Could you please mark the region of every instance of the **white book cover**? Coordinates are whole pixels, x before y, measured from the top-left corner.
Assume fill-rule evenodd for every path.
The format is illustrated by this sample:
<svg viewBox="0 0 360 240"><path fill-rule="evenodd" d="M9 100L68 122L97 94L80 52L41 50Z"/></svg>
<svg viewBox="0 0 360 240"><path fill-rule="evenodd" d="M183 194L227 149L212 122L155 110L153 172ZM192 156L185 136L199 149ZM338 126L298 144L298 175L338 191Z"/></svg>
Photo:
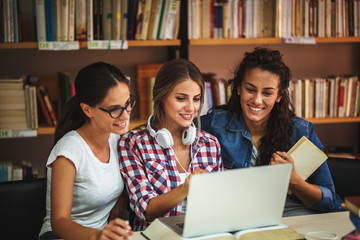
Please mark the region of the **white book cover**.
<svg viewBox="0 0 360 240"><path fill-rule="evenodd" d="M68 0L69 2L69 6L68 23L68 41L74 41L75 39L75 1L77 0Z"/></svg>
<svg viewBox="0 0 360 240"><path fill-rule="evenodd" d="M61 23L60 26L60 41L69 41L69 23L70 17L69 12L70 14L69 7L69 0L59 0L61 1L60 10L60 14L59 18L58 18Z"/></svg>
<svg viewBox="0 0 360 240"><path fill-rule="evenodd" d="M36 15L37 37L37 41L39 42L46 41L46 35L45 16L45 0L36 0L35 5Z"/></svg>
<svg viewBox="0 0 360 240"><path fill-rule="evenodd" d="M246 38L251 38L255 37L253 35L253 0L247 0L246 3L246 11L245 16L246 20L245 35Z"/></svg>
<svg viewBox="0 0 360 240"><path fill-rule="evenodd" d="M156 2L156 8L154 21L154 25L151 39L154 40L158 39L157 38L157 34L159 26L159 22L162 8L163 2L163 0L155 0ZM191 22L188 22L188 26L189 28L191 24ZM190 34L190 28L188 30L188 34ZM190 5L187 7L190 8ZM190 13L187 14L190 15ZM189 38L190 40L190 35ZM191 0L187 0L189 1Z"/></svg>
<svg viewBox="0 0 360 240"><path fill-rule="evenodd" d="M87 0L86 4L87 10L86 8L87 20L86 18L87 24L87 41L93 41L94 39L94 31L93 9L93 0Z"/></svg>
<svg viewBox="0 0 360 240"><path fill-rule="evenodd" d="M166 19L164 31L164 34L161 39L173 39L175 34L175 30L177 18L177 14L179 13L180 3L180 1L178 0L172 0L170 3L167 14Z"/></svg>
<svg viewBox="0 0 360 240"><path fill-rule="evenodd" d="M327 159L327 155L315 145L308 139L304 136L287 152L293 159L295 172L303 179L305 180Z"/></svg>

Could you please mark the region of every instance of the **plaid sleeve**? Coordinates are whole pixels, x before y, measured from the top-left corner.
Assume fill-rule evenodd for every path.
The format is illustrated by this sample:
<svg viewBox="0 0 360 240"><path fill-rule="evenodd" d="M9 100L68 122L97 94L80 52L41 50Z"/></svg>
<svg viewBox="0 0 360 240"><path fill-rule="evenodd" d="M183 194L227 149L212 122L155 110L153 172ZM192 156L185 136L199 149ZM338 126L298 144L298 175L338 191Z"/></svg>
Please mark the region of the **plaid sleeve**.
<svg viewBox="0 0 360 240"><path fill-rule="evenodd" d="M138 216L145 220L145 215L147 208L149 202L151 198L158 196L156 192L153 188L146 174L145 164L141 158L141 152L138 145L136 135L130 132L122 137L119 142L119 161L121 166L120 171L122 175L128 192L129 198L130 206Z"/></svg>

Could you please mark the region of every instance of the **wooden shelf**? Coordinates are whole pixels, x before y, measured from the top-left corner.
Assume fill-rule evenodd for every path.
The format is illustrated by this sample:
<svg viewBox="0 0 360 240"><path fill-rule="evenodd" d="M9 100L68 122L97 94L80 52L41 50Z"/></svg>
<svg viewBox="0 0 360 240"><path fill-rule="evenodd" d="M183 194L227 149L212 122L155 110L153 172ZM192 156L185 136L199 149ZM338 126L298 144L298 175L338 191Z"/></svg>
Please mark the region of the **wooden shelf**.
<svg viewBox="0 0 360 240"><path fill-rule="evenodd" d="M37 130L37 135L51 135L55 133L55 128L53 127L39 127ZM129 129L132 129L142 124L146 123L147 120L134 119L133 121L132 119L129 125Z"/></svg>
<svg viewBox="0 0 360 240"><path fill-rule="evenodd" d="M314 124L326 124L343 123L353 123L360 122L360 117L344 117L340 118L304 118L308 121L313 123Z"/></svg>
<svg viewBox="0 0 360 240"><path fill-rule="evenodd" d="M285 44L283 38L240 38L236 39L190 39L189 41L189 45L193 46L218 45L235 45L258 44ZM360 37L324 37L320 38L315 38L316 43L359 43L360 41Z"/></svg>
<svg viewBox="0 0 360 240"><path fill-rule="evenodd" d="M314 124L325 124L344 123L353 123L360 122L360 117L345 117L341 118L304 118L308 121L313 123ZM51 127L41 127L37 129L37 134L40 135L49 135L54 134L55 130L55 128ZM145 124L147 120L145 120L135 119L131 121L129 125L129 129L132 129L140 125Z"/></svg>
<svg viewBox="0 0 360 240"><path fill-rule="evenodd" d="M180 41L181 40L178 39L174 40L147 40L143 41L139 40L129 40L128 43L128 47L146 47L167 46L180 46ZM22 42L20 43L0 43L0 49L38 49L38 42ZM80 48L87 48L87 42L80 42Z"/></svg>

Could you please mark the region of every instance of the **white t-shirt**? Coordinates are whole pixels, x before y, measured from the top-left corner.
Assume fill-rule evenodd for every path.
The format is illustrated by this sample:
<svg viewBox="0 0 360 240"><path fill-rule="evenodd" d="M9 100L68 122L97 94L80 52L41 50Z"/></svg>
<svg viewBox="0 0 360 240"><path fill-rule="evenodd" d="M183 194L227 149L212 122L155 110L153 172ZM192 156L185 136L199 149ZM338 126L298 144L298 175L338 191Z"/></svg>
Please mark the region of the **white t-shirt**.
<svg viewBox="0 0 360 240"><path fill-rule="evenodd" d="M52 231L50 219L51 205L50 199L52 164L58 156L63 156L70 160L74 163L76 170L73 191L73 200L71 214L71 219L76 222L84 226L99 229L103 229L107 223L108 218L110 211L113 207L118 199L124 188L123 181L120 174L119 163L117 149L117 143L119 136L112 133L109 138L110 150L110 158L108 163L104 163L96 158L89 146L81 136L75 131L71 131L62 137L53 148L47 162L47 182L46 205L46 214L40 235L48 231Z"/></svg>

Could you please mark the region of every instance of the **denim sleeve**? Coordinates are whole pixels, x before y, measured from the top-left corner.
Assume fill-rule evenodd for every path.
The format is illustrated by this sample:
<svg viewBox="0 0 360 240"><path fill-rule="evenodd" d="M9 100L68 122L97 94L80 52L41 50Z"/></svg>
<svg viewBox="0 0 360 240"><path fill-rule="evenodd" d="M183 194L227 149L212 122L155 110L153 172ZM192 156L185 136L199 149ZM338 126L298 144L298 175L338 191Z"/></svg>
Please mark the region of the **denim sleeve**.
<svg viewBox="0 0 360 240"><path fill-rule="evenodd" d="M334 184L332 179L331 174L326 161L307 179L307 182L317 185L321 189L322 193L322 200L316 205L312 209L322 212L328 212L345 210L341 205L342 201L340 197L336 194ZM314 127L312 123L309 123L308 130L308 139L316 145L320 149L323 151L323 146L321 143L314 130Z"/></svg>
<svg viewBox="0 0 360 240"><path fill-rule="evenodd" d="M201 116L201 129L207 132L211 133L211 127L212 115L213 115L211 112L205 115Z"/></svg>

